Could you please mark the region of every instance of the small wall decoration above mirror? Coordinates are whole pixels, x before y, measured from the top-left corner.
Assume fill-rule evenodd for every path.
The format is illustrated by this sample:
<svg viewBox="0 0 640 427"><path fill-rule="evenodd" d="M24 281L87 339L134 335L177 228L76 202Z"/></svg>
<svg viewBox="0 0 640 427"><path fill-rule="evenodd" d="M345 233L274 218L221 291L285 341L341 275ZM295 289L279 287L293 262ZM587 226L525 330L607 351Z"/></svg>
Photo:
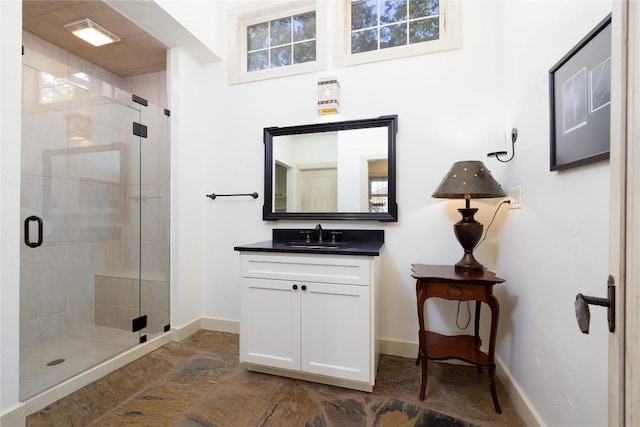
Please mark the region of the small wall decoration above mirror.
<svg viewBox="0 0 640 427"><path fill-rule="evenodd" d="M265 201L263 212L263 220L296 219L333 219L397 221L395 150L397 127L397 115L376 118L285 127L264 128L265 160Z"/></svg>

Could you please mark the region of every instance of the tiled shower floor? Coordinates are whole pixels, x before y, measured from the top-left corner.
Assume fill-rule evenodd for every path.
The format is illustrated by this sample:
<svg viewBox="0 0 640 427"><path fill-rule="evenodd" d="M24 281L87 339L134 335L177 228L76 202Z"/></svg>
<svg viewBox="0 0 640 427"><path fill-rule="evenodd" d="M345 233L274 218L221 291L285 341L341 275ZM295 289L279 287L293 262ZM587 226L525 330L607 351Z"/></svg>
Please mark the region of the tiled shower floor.
<svg viewBox="0 0 640 427"><path fill-rule="evenodd" d="M32 347L20 350L20 400L24 401L82 372L107 360L121 352L139 343L138 333L100 326L91 326L64 337L42 343ZM64 362L51 366L46 364L59 359L64 359Z"/></svg>

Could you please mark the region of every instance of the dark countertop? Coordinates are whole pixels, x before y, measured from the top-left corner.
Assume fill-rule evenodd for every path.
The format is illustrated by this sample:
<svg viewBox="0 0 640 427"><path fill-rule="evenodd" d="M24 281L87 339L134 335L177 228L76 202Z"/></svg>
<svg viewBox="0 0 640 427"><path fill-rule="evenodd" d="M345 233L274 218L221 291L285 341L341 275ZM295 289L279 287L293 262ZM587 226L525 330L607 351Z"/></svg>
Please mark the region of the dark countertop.
<svg viewBox="0 0 640 427"><path fill-rule="evenodd" d="M346 255L379 256L384 244L384 230L322 230L322 243L318 238L318 231L311 229L273 229L273 240L252 243L233 247L237 251L296 253ZM306 241L306 235L310 235L310 242Z"/></svg>

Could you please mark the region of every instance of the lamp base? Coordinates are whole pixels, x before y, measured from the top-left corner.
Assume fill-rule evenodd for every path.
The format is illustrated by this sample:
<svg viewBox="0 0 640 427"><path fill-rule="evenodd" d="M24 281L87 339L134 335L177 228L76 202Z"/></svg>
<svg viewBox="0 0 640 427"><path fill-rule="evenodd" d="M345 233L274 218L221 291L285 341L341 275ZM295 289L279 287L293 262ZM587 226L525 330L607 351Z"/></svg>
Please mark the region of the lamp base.
<svg viewBox="0 0 640 427"><path fill-rule="evenodd" d="M475 259L471 253L465 253L461 259L454 266L455 272L463 274L481 274L484 270L484 266Z"/></svg>
<svg viewBox="0 0 640 427"><path fill-rule="evenodd" d="M473 255L473 250L481 238L483 229L483 225L475 220L474 216L478 209L474 208L461 208L457 210L461 213L462 218L458 223L454 224L454 232L459 242L464 249L464 255L455 265L455 272L465 274L478 274L483 272L484 266L477 261Z"/></svg>

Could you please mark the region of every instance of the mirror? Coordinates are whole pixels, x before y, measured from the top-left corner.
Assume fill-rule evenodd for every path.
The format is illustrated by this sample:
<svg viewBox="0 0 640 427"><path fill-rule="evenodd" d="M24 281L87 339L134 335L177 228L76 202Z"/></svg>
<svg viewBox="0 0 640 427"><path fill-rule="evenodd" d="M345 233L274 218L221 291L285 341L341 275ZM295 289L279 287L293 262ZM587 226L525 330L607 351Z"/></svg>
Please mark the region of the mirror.
<svg viewBox="0 0 640 427"><path fill-rule="evenodd" d="M286 127L264 128L265 160L265 201L263 211L263 220L296 219L335 219L397 221L395 153L397 126L397 115L378 118Z"/></svg>

